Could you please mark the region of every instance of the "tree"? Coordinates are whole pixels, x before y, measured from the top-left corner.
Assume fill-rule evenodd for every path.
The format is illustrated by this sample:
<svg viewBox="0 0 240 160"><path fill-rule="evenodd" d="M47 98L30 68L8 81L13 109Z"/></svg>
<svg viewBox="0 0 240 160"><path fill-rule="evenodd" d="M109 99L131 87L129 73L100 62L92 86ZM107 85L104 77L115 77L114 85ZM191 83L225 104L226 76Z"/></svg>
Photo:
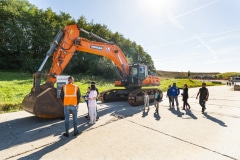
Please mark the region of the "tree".
<svg viewBox="0 0 240 160"><path fill-rule="evenodd" d="M188 71L188 79L190 76L190 71Z"/></svg>
<svg viewBox="0 0 240 160"><path fill-rule="evenodd" d="M147 65L151 71L156 70L150 55L146 53L142 47L131 41L118 32L112 33L106 25L97 23L95 24L93 20L91 22L87 22L85 17L81 16L76 20L72 18L70 14L62 12L59 14L54 13L51 8L48 8L44 11L31 4L26 0L1 0L0 3L0 54L0 68L9 69L19 69L33 73L37 71L43 60L54 38L60 29L62 29L67 25L73 24L77 23L82 28L93 33L106 40L112 42L122 50L128 60L129 64L136 63L142 63ZM64 71L72 74L85 73L96 75L101 75L113 78L116 72L115 67L110 60L100 56L82 52L76 52L71 61ZM51 56L43 69L43 73L46 69L47 73L52 65ZM81 31L81 36L90 40L100 41L82 32Z"/></svg>

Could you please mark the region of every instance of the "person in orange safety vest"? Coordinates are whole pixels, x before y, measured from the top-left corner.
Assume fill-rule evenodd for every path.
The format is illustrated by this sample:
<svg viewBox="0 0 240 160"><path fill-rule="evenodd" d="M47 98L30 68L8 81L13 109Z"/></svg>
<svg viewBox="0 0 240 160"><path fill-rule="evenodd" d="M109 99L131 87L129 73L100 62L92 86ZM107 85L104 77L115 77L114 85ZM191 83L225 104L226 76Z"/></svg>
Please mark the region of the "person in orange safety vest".
<svg viewBox="0 0 240 160"><path fill-rule="evenodd" d="M77 127L77 115L78 105L80 101L81 93L79 88L77 85L73 84L74 82L74 78L70 76L69 78L68 76L68 84L67 84L63 86L61 92L60 97L63 103L64 107L65 126L65 128L66 132L62 134L64 135L62 136L69 137L69 120L70 110L72 113L73 117L74 135L75 136L79 134Z"/></svg>

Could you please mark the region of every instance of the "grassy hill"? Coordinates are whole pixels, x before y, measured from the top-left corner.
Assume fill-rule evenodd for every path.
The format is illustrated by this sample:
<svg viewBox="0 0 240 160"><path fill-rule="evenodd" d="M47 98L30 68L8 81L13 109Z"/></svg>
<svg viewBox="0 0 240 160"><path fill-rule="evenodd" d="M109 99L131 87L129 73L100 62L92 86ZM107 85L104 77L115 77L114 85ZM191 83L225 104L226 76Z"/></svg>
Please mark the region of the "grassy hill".
<svg viewBox="0 0 240 160"><path fill-rule="evenodd" d="M181 72L165 71L159 70L156 72L157 76L158 76L162 79L166 79L178 77L186 77L188 76L188 72ZM220 74L219 72L190 72L190 75L191 77L196 76L206 76L210 75L212 76L216 75L216 76Z"/></svg>
<svg viewBox="0 0 240 160"><path fill-rule="evenodd" d="M217 72L190 72L190 77L192 77L192 78L196 76L202 77L207 76L212 76L213 78L220 79L229 80L230 77L240 77L240 72L227 72L223 73ZM180 72L164 71L159 70L156 72L157 76L158 76L162 79L169 79L179 77L186 77L188 76L188 72Z"/></svg>

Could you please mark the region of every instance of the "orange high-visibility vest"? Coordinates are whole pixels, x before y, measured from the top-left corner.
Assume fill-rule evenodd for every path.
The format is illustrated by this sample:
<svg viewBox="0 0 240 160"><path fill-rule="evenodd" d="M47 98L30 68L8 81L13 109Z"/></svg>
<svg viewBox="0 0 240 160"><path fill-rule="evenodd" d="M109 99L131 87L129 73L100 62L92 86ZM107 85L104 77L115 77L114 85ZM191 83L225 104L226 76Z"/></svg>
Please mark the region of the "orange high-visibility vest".
<svg viewBox="0 0 240 160"><path fill-rule="evenodd" d="M73 105L77 105L77 95L78 87L76 85L72 84L67 84L63 87L64 93L64 106Z"/></svg>

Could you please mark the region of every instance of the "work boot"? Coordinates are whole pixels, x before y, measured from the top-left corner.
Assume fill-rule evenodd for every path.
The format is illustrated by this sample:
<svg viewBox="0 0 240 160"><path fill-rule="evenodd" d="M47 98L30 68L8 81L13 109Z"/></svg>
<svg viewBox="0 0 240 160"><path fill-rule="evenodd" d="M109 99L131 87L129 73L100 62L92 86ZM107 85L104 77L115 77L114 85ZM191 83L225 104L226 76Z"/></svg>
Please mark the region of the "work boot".
<svg viewBox="0 0 240 160"><path fill-rule="evenodd" d="M78 131L74 133L74 136L77 136L79 133L79 131Z"/></svg>
<svg viewBox="0 0 240 160"><path fill-rule="evenodd" d="M68 137L69 137L69 134L67 133L63 133L63 136Z"/></svg>

